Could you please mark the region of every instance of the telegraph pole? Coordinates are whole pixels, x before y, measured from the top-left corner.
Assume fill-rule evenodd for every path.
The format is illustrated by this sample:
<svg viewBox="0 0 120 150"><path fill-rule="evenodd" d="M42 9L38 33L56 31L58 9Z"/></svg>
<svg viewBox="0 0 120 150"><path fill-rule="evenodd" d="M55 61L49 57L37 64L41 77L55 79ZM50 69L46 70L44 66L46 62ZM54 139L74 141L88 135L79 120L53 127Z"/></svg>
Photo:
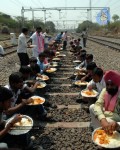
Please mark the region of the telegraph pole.
<svg viewBox="0 0 120 150"><path fill-rule="evenodd" d="M21 11L22 23L22 27L24 27L24 7L22 7Z"/></svg>
<svg viewBox="0 0 120 150"><path fill-rule="evenodd" d="M90 0L89 5L90 6L89 17L90 17L89 20L90 21L92 22L92 11L91 7L92 9L92 4L91 0Z"/></svg>
<svg viewBox="0 0 120 150"><path fill-rule="evenodd" d="M46 25L46 10L42 10L44 11L44 21Z"/></svg>
<svg viewBox="0 0 120 150"><path fill-rule="evenodd" d="M33 28L34 30L34 11L31 7L32 12L32 16Z"/></svg>

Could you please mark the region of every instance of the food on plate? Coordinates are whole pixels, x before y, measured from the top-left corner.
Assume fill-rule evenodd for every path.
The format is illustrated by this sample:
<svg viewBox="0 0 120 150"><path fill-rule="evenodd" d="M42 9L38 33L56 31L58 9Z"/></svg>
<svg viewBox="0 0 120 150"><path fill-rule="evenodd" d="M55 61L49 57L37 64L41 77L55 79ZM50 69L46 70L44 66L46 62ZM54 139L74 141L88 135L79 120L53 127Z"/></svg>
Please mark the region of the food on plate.
<svg viewBox="0 0 120 150"><path fill-rule="evenodd" d="M40 79L41 80L49 80L49 77L45 75L40 75L42 76L39 76L35 79L38 80Z"/></svg>
<svg viewBox="0 0 120 150"><path fill-rule="evenodd" d="M17 122L13 125L14 127L21 126L28 126L32 125L32 123L30 119L28 118L23 117L21 120L22 121Z"/></svg>
<svg viewBox="0 0 120 150"><path fill-rule="evenodd" d="M39 97L31 97L31 102L27 105L34 105L43 104L45 100L43 98Z"/></svg>
<svg viewBox="0 0 120 150"><path fill-rule="evenodd" d="M116 131L114 131L112 135L108 135L103 129L100 128L96 129L93 133L92 140L93 138L94 143L95 143L100 146L107 148L116 148L120 147L120 133Z"/></svg>
<svg viewBox="0 0 120 150"><path fill-rule="evenodd" d="M96 141L98 137L98 142L101 144L109 144L110 140L109 141L109 137L104 130L100 129L98 131L97 129L95 133L94 134L94 138L93 136L95 142Z"/></svg>
<svg viewBox="0 0 120 150"><path fill-rule="evenodd" d="M45 83L41 83L36 87L38 88L42 88L46 86L46 84Z"/></svg>
<svg viewBox="0 0 120 150"><path fill-rule="evenodd" d="M96 95L96 93L92 90L86 90L82 92L85 93L87 95Z"/></svg>
<svg viewBox="0 0 120 150"><path fill-rule="evenodd" d="M76 63L80 63L82 61L78 60L76 60L72 62Z"/></svg>
<svg viewBox="0 0 120 150"><path fill-rule="evenodd" d="M75 81L75 85L87 85L89 83L85 81L81 82L81 80L77 80L79 81Z"/></svg>
<svg viewBox="0 0 120 150"><path fill-rule="evenodd" d="M60 61L60 58L55 58L51 59L54 61Z"/></svg>
<svg viewBox="0 0 120 150"><path fill-rule="evenodd" d="M80 71L76 71L74 74L74 75L78 75L85 76L86 74L85 73Z"/></svg>
<svg viewBox="0 0 120 150"><path fill-rule="evenodd" d="M45 71L49 73L56 71L56 68L50 68Z"/></svg>
<svg viewBox="0 0 120 150"><path fill-rule="evenodd" d="M84 97L96 97L98 94L98 92L94 90L84 89L86 90L82 90L81 93L81 95Z"/></svg>

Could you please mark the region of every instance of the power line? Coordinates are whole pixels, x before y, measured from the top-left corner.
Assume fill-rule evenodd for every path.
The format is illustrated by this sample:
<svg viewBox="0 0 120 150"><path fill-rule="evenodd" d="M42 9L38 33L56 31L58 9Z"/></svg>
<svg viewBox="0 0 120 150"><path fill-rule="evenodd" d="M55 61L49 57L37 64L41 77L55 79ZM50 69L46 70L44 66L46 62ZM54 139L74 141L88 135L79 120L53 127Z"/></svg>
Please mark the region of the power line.
<svg viewBox="0 0 120 150"><path fill-rule="evenodd" d="M97 0L95 0L97 1L93 3L93 6L97 4L96 3L99 1Z"/></svg>
<svg viewBox="0 0 120 150"><path fill-rule="evenodd" d="M12 4L13 2L18 8L19 6L16 2L16 1L11 0Z"/></svg>

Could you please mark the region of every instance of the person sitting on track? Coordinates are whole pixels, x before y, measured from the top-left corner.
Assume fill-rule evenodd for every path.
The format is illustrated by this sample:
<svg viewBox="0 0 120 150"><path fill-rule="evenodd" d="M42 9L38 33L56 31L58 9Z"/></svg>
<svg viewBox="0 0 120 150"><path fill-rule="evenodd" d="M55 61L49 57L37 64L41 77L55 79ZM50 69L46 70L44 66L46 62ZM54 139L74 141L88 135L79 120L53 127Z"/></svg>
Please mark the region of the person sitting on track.
<svg viewBox="0 0 120 150"><path fill-rule="evenodd" d="M35 64L37 64L37 58L35 57L31 57L29 60L29 65L28 66L30 67Z"/></svg>
<svg viewBox="0 0 120 150"><path fill-rule="evenodd" d="M87 75L82 78L81 79L82 83L83 81L87 81L88 82L92 80L92 75L93 71L97 66L95 62L91 62L88 64L87 65L86 71L85 69L84 71L86 74Z"/></svg>
<svg viewBox="0 0 120 150"><path fill-rule="evenodd" d="M87 87L89 90L96 89L98 90L96 91L100 94L103 88L107 87L106 86L104 79L104 75L103 77L104 73L103 70L100 68L97 67L93 70L92 75L92 80L88 83Z"/></svg>
<svg viewBox="0 0 120 150"><path fill-rule="evenodd" d="M85 61L80 64L79 67L80 68L86 68L87 67L87 63L88 64L91 62L93 62L93 54L86 54L86 56Z"/></svg>
<svg viewBox="0 0 120 150"><path fill-rule="evenodd" d="M43 53L45 52L41 53L40 52L37 63L39 65L40 69L40 74L41 74L47 70L45 69L47 69L49 64L44 64L45 59L46 55Z"/></svg>
<svg viewBox="0 0 120 150"><path fill-rule="evenodd" d="M26 66L22 66L19 70L20 73L22 73L22 78L24 82L30 79L31 69L30 67ZM36 90L38 85L39 85L39 81L38 83L37 81L33 83L31 87L31 85L29 86L26 84L23 85L24 89L25 92L23 93L26 93L31 96L35 91Z"/></svg>
<svg viewBox="0 0 120 150"><path fill-rule="evenodd" d="M102 127L107 133L111 133L112 132L116 129L117 123L118 122L120 122L120 114L119 116L120 110L119 112L120 108L120 73L116 71L110 70L106 72L104 76L104 79L106 83L106 88L103 89L98 99L95 104L91 105L89 109L90 109L91 121L91 125L94 129L102 126Z"/></svg>
<svg viewBox="0 0 120 150"><path fill-rule="evenodd" d="M11 122L7 124L6 128L5 126L5 122L7 122L6 117L6 115L10 115L17 110L21 107L22 107L22 104L20 104L14 107L11 107L11 101L13 100L13 96L12 92L8 89L4 87L0 87L0 148L1 150L11 148L11 149L14 148L16 149L17 148L29 150L31 149L32 150L37 150L38 147L31 142L33 141L31 141L29 133L23 134L18 136L14 136L9 134L8 133L15 123L20 121L22 116L19 114L15 115L13 120L11 120ZM27 101L24 102L27 103ZM29 104L29 99L28 102Z"/></svg>
<svg viewBox="0 0 120 150"><path fill-rule="evenodd" d="M22 73L18 72L14 72L16 73L12 73L9 77L9 85L4 86L9 89L13 94L13 101L11 103L11 107L13 107L17 104L23 103L21 102L24 100L21 100L25 98L26 99L30 97L30 95L26 96L25 93L23 96L23 91L25 90L26 86L26 84L24 84L23 79ZM44 118L47 114L47 113L43 106L41 104L38 110L39 110L39 114L41 118L42 117ZM19 112L26 113L27 109L26 111L26 107L23 108L18 111Z"/></svg>

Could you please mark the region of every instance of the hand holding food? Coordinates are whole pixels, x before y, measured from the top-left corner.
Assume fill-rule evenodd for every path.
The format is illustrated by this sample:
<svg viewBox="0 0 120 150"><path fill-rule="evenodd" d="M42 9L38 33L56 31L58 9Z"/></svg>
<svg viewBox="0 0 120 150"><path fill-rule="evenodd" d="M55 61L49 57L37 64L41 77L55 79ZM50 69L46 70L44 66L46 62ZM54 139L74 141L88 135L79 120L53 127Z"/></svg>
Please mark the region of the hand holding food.
<svg viewBox="0 0 120 150"><path fill-rule="evenodd" d="M102 119L101 120L101 125L103 129L104 129L107 134L111 135L112 130L111 132L110 128L111 130L110 123L104 118Z"/></svg>
<svg viewBox="0 0 120 150"><path fill-rule="evenodd" d="M22 117L22 115L18 114L17 114L11 122L11 124L15 125L14 124L21 121Z"/></svg>

